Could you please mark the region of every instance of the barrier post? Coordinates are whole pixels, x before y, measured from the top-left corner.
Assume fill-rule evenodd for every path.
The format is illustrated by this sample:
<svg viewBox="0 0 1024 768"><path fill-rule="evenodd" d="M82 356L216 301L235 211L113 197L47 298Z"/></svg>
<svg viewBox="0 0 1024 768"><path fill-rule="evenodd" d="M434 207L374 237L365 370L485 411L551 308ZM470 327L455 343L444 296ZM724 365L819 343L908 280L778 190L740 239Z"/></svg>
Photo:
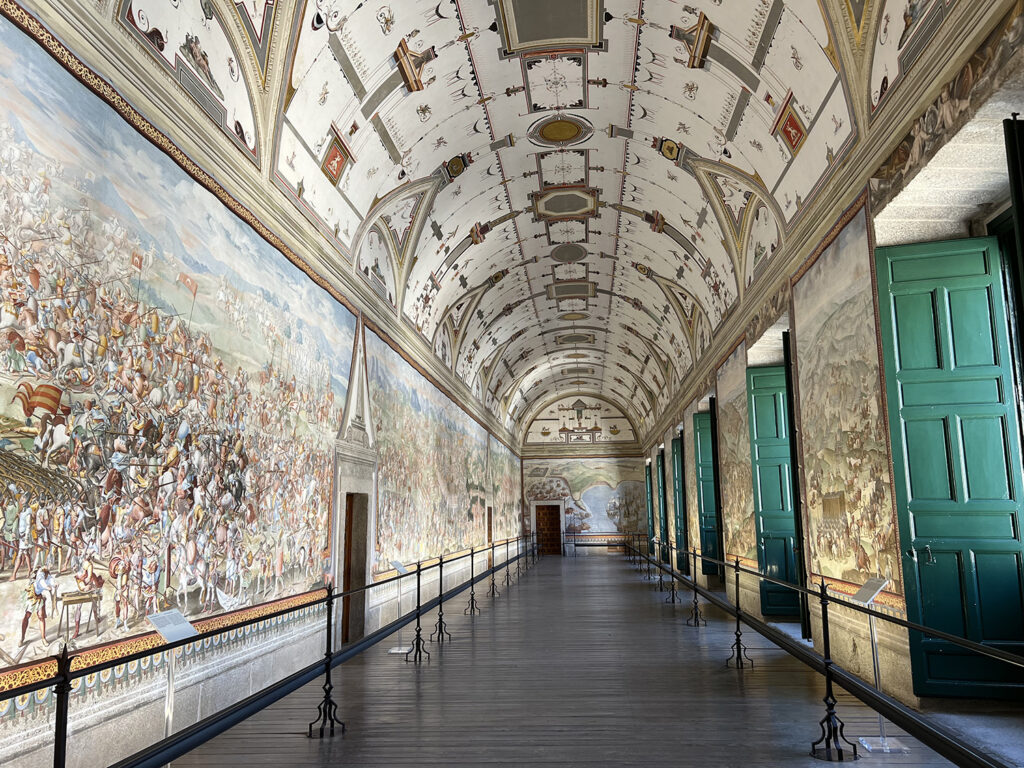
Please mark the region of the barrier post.
<svg viewBox="0 0 1024 768"><path fill-rule="evenodd" d="M443 606L444 604L444 586L443 575L444 556L440 555L438 564L439 574L438 616L434 633L429 637L433 642L435 635L439 644L444 643L446 638L451 641L451 634L447 631L444 616Z"/></svg>
<svg viewBox="0 0 1024 768"><path fill-rule="evenodd" d="M726 662L726 666L742 670L747 665L753 668L753 662L747 655L746 650L742 642L741 618L740 579L740 561L738 557L734 561L735 587L735 606L736 610L735 629L735 640L732 646L732 654Z"/></svg>
<svg viewBox="0 0 1024 768"><path fill-rule="evenodd" d="M811 744L811 756L826 761L845 761L843 741L852 748L852 760L858 760L857 746L844 737L844 722L836 715L835 706L837 701L834 695L832 671L833 660L831 658L827 585L822 578L819 588L822 617L823 646L826 692L823 701L826 707L825 715L819 722L820 730L820 738Z"/></svg>
<svg viewBox="0 0 1024 768"><path fill-rule="evenodd" d="M464 615L472 616L481 613L475 596L475 548L471 548L470 561L471 559L470 596L467 607L464 611Z"/></svg>
<svg viewBox="0 0 1024 768"><path fill-rule="evenodd" d="M71 658L68 654L68 648L66 643L57 659L57 672L58 680L54 686L56 701L54 736L54 749L53 762L54 768L64 768L66 761L69 709L69 700L71 689Z"/></svg>
<svg viewBox="0 0 1024 768"><path fill-rule="evenodd" d="M318 707L318 717L308 725L308 737L312 738L314 726L319 723L319 739L324 737L325 729L329 726L330 736L334 735L335 725L340 725L343 734L345 730L345 724L337 716L337 706L332 697L331 663L333 654L332 647L332 639L334 631L333 611L334 593L334 585L329 582L326 586L327 595L326 600L326 624L325 641L323 699ZM171 650L171 656L175 651Z"/></svg>
<svg viewBox="0 0 1024 768"><path fill-rule="evenodd" d="M495 546L493 541L490 546L490 587L487 595L496 599L500 594L496 587L494 575L496 567L495 560Z"/></svg>
<svg viewBox="0 0 1024 768"><path fill-rule="evenodd" d="M415 619L416 623L414 639L412 646L406 654L406 662L421 663L424 654L429 662L430 653L425 648L425 642L422 637L421 622L422 607L421 592L422 563L418 561L416 575L416 610Z"/></svg>

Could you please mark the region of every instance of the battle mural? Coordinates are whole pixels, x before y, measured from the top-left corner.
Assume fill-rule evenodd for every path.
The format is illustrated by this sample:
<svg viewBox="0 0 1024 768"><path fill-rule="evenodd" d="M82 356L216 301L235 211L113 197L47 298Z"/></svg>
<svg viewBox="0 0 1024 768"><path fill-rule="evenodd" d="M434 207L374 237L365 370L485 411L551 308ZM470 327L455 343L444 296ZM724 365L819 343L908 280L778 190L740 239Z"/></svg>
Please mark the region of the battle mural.
<svg viewBox="0 0 1024 768"><path fill-rule="evenodd" d="M366 333L367 367L373 425L377 443L378 467L376 534L373 569L376 573L390 569L393 560L409 563L486 543L486 493L488 433L462 409L430 383L375 333Z"/></svg>
<svg viewBox="0 0 1024 768"><path fill-rule="evenodd" d="M78 648L146 632L148 613L176 606L191 619L305 591L322 582L328 551L334 438L347 389L355 318L6 21L0 21L0 490L0 667L51 655L62 641Z"/></svg>
<svg viewBox="0 0 1024 768"><path fill-rule="evenodd" d="M757 547L754 509L746 380L746 347L741 343L719 369L717 378L719 447L720 458L723 534L726 553L729 558L740 557L749 564L757 562Z"/></svg>
<svg viewBox="0 0 1024 768"><path fill-rule="evenodd" d="M490 478L490 501L493 511L493 538L500 539L519 536L522 526L521 501L521 461L509 448L491 435L489 441L488 466Z"/></svg>
<svg viewBox="0 0 1024 768"><path fill-rule="evenodd" d="M881 392L866 217L862 209L793 287L794 321L798 368L799 408L811 567L813 573L858 586L877 575L891 580L889 590L902 596L898 535L891 493L891 477Z"/></svg>
<svg viewBox="0 0 1024 768"><path fill-rule="evenodd" d="M565 531L571 533L593 532L598 533L625 532L638 532L646 529L646 495L643 457L625 458L539 459L524 461L526 503L551 501L564 502Z"/></svg>

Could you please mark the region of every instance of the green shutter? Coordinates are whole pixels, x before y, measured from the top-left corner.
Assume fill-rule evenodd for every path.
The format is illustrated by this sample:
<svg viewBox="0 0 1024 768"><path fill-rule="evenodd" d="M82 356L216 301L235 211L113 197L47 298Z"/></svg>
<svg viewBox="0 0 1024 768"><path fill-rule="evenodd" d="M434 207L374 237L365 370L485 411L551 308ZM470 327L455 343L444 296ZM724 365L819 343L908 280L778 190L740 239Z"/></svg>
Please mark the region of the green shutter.
<svg viewBox="0 0 1024 768"><path fill-rule="evenodd" d="M876 249L887 396L908 615L914 621L1018 654L1024 653L1024 555L1021 539L1021 455L999 248L995 237ZM1020 696L1024 676L1019 668L975 656L950 644L910 632L911 659L917 695Z"/></svg>

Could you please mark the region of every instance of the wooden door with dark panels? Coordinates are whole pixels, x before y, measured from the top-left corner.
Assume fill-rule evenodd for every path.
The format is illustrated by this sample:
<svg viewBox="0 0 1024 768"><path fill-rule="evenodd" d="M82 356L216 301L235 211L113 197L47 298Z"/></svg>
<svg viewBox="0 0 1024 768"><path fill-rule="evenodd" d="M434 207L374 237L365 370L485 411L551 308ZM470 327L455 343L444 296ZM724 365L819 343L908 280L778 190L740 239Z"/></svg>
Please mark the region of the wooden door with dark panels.
<svg viewBox="0 0 1024 768"><path fill-rule="evenodd" d="M539 504L536 508L538 547L540 555L558 555L562 554L560 521L562 508L558 505L545 505Z"/></svg>

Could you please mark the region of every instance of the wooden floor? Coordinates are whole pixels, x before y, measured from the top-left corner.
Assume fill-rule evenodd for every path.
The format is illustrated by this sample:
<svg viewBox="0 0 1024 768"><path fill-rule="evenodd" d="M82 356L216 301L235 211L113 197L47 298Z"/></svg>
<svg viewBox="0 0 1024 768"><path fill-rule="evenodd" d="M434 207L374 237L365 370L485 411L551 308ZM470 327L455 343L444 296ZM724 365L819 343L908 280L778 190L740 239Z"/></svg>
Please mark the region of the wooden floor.
<svg viewBox="0 0 1024 768"><path fill-rule="evenodd" d="M431 663L417 666L387 654L387 641L338 668L335 680L340 714L349 727L346 735L323 741L305 738L306 723L315 716L320 683L305 687L173 764L178 768L189 766L519 766L821 766L807 754L823 712L821 678L753 632L746 634L755 668L741 672L723 667L734 635L725 615L708 610L709 626L695 630L685 625L688 605L670 605L619 556L546 557L496 599L482 598L483 614L471 620L461 614L466 600L460 595L445 612L455 640L441 649L431 643ZM838 707L849 737L877 735L877 715L842 693ZM916 741L902 736L913 752L906 755L871 754L863 765L937 766L949 764Z"/></svg>

